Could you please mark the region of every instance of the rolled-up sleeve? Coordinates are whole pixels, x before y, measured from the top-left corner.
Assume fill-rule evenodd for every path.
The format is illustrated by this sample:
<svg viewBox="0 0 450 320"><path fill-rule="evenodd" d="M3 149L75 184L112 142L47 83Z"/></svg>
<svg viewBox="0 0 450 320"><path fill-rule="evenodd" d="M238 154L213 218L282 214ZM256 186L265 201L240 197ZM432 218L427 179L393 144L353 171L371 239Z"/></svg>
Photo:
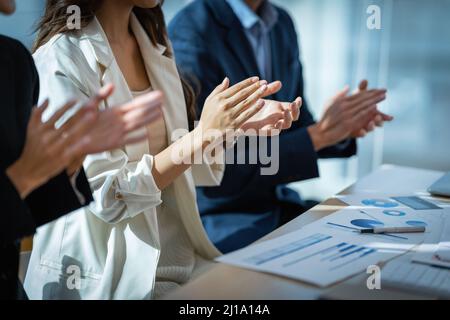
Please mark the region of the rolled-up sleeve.
<svg viewBox="0 0 450 320"><path fill-rule="evenodd" d="M161 192L158 188L152 175L153 159L152 155L144 155L140 161L136 162L129 162L126 153L121 150L117 150L110 152L88 156L84 164L85 169L91 185L94 191L94 201L89 208L93 213L101 219L109 223L116 223L128 218L132 218L148 209L158 206L161 202Z"/></svg>

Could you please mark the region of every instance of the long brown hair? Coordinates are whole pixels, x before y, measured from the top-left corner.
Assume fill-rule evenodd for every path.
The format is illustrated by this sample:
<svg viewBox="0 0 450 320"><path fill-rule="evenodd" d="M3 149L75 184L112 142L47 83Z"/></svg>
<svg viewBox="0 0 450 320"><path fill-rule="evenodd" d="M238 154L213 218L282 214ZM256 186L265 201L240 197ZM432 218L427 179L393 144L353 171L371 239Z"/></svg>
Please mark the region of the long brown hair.
<svg viewBox="0 0 450 320"><path fill-rule="evenodd" d="M47 0L44 14L37 26L37 30L38 34L33 47L33 52L48 42L54 35L74 32L67 28L67 8L70 6L78 6L81 10L81 28L85 27L94 19L96 11L102 6L103 0ZM146 9L135 7L133 12L145 30L154 46L160 44L169 48L167 29L163 12L161 7L164 1L162 0L160 4L154 8ZM182 76L181 81L185 98L189 121L189 125L191 129L196 118L195 105L195 94L192 88ZM173 56L172 52L166 50L165 55L169 57Z"/></svg>

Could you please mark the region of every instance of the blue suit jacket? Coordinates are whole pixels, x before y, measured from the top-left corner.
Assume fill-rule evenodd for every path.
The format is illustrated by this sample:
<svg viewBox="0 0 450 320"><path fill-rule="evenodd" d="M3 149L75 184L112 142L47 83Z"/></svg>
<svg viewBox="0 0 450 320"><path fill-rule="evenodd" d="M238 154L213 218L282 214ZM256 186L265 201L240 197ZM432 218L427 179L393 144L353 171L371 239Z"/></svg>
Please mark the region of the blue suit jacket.
<svg viewBox="0 0 450 320"><path fill-rule="evenodd" d="M226 252L247 245L275 228L278 221L276 212L280 202L289 197L288 201L300 202L298 195L279 187L287 183L319 177L317 161L319 157L348 157L356 154L356 144L354 140L349 140L316 153L306 128L315 122L305 102L301 110L300 120L280 136L280 168L278 174L271 176L260 175L261 164L227 164L224 179L220 187L198 188L198 203L204 224L212 240L221 250ZM225 0L196 0L179 12L169 25L169 34L174 47L177 63L183 75L193 83L199 93L198 102L199 115L206 98L210 93L227 75L233 84L259 73L255 57L239 20ZM293 22L287 12L277 7L279 14L278 21L270 33L272 54L273 78L268 80L280 80L284 83L282 90L271 98L281 101L292 101L299 96L304 97L304 86L296 31Z"/></svg>

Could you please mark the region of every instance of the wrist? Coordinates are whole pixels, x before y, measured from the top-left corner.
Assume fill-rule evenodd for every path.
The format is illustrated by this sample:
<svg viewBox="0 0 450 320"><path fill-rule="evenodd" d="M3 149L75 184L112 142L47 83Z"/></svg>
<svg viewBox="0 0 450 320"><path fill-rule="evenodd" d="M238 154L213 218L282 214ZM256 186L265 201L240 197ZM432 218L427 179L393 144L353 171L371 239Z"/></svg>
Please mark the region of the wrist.
<svg viewBox="0 0 450 320"><path fill-rule="evenodd" d="M6 169L6 174L16 189L22 199L26 198L28 195L34 189L37 184L32 182L32 180L25 174L23 169L19 160Z"/></svg>
<svg viewBox="0 0 450 320"><path fill-rule="evenodd" d="M309 134L313 145L316 152L319 151L327 146L325 137L325 133L321 130L320 126L317 122L316 124L312 125L307 128Z"/></svg>

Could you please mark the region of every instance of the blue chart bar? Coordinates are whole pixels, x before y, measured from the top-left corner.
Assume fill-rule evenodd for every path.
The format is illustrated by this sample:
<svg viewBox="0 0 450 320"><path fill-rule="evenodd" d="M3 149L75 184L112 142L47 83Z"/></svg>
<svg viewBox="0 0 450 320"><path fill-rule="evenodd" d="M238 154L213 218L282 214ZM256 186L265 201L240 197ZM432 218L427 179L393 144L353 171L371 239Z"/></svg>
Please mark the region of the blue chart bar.
<svg viewBox="0 0 450 320"><path fill-rule="evenodd" d="M246 259L246 262L256 265L260 265L281 257L295 252L312 246L323 241L330 239L332 236L325 235L321 234L316 234L311 236L289 244L288 245L271 250Z"/></svg>
<svg viewBox="0 0 450 320"><path fill-rule="evenodd" d="M342 243L326 248L322 250L309 255L307 255L289 262L284 264L284 265L282 266L287 267L305 260L318 255L322 255L330 252L331 251L335 251L336 249L340 250L344 250L342 249L338 249L341 248L347 245L347 243L343 242Z"/></svg>
<svg viewBox="0 0 450 320"><path fill-rule="evenodd" d="M352 249L357 248L357 246L355 245L350 245L346 247L339 250L338 252L326 257L320 260L323 261L328 260L333 261L341 257L348 255L347 252L348 251Z"/></svg>
<svg viewBox="0 0 450 320"><path fill-rule="evenodd" d="M331 271L333 271L356 261L366 256L376 252L377 251L376 249L360 248L363 249L358 251L362 251L367 249L367 251L366 251L360 255L343 263L335 266L329 269Z"/></svg>

